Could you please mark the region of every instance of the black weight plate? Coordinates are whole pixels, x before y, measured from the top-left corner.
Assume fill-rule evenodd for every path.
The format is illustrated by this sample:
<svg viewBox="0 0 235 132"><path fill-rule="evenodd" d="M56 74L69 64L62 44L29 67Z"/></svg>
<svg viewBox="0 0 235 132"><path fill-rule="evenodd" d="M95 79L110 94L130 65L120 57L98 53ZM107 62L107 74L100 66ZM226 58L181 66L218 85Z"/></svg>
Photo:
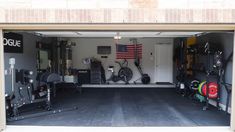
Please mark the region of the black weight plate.
<svg viewBox="0 0 235 132"><path fill-rule="evenodd" d="M118 75L122 80L123 81L130 81L132 79L133 75L133 73L131 69L127 67L123 67L119 70ZM125 76L126 78L128 80L125 80Z"/></svg>

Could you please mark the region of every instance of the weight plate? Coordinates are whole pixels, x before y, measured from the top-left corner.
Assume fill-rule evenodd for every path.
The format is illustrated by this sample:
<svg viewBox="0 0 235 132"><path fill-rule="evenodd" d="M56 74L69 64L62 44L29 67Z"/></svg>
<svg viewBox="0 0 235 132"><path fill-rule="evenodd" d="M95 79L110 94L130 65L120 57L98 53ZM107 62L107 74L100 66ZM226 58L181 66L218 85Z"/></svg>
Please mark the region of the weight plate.
<svg viewBox="0 0 235 132"><path fill-rule="evenodd" d="M208 84L206 83L206 81L205 83L203 83L200 89L200 94L204 96L202 92L203 87Z"/></svg>
<svg viewBox="0 0 235 132"><path fill-rule="evenodd" d="M191 86L190 86L192 90L198 90L198 89L200 82L198 80L194 80L192 81L191 82Z"/></svg>
<svg viewBox="0 0 235 132"><path fill-rule="evenodd" d="M198 88L198 92L202 95L201 88L202 90L202 86L207 82L205 81L204 81L200 83Z"/></svg>
<svg viewBox="0 0 235 132"><path fill-rule="evenodd" d="M210 82L208 85L209 87L208 92L209 90L209 95L208 93L209 98L217 98L218 94L218 84L214 82ZM206 96L207 94L207 90L206 92L207 85L204 85L202 88L202 92L203 96Z"/></svg>

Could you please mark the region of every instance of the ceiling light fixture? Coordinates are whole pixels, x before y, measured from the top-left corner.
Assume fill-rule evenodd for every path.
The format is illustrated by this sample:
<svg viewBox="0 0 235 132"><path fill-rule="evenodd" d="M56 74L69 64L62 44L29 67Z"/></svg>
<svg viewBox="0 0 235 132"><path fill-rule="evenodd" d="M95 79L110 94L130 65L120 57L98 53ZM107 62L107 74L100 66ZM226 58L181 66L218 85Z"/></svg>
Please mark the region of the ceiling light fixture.
<svg viewBox="0 0 235 132"><path fill-rule="evenodd" d="M121 37L119 32L118 31L114 37L114 39L119 40L122 38L123 37Z"/></svg>
<svg viewBox="0 0 235 132"><path fill-rule="evenodd" d="M155 34L156 36L161 35L161 32L159 32Z"/></svg>
<svg viewBox="0 0 235 132"><path fill-rule="evenodd" d="M75 32L78 36L82 36L83 35L79 32Z"/></svg>

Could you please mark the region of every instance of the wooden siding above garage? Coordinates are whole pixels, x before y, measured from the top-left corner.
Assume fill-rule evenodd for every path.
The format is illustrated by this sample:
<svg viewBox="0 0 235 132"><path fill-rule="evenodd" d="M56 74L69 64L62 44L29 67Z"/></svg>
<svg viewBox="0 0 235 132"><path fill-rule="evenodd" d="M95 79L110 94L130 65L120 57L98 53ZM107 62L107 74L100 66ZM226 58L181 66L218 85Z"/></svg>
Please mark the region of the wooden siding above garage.
<svg viewBox="0 0 235 132"><path fill-rule="evenodd" d="M149 9L145 9L5 9L7 10L0 9L1 14L0 19L0 23L235 23L235 9Z"/></svg>
<svg viewBox="0 0 235 132"><path fill-rule="evenodd" d="M111 2L108 0L94 0L90 1L86 0L9 0L11 1L4 0L0 0L0 23L235 23L235 3L233 0L229 1L217 0L199 0L195 1L185 0L176 1L164 0L115 0Z"/></svg>

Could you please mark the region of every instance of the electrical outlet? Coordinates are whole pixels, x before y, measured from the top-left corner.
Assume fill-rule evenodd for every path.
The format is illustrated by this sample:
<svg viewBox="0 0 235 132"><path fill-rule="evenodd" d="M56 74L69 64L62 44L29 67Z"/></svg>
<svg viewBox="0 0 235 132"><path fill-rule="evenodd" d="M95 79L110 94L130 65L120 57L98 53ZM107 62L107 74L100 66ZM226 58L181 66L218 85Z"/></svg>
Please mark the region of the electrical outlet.
<svg viewBox="0 0 235 132"><path fill-rule="evenodd" d="M8 75L8 70L6 70L4 71L5 75Z"/></svg>

